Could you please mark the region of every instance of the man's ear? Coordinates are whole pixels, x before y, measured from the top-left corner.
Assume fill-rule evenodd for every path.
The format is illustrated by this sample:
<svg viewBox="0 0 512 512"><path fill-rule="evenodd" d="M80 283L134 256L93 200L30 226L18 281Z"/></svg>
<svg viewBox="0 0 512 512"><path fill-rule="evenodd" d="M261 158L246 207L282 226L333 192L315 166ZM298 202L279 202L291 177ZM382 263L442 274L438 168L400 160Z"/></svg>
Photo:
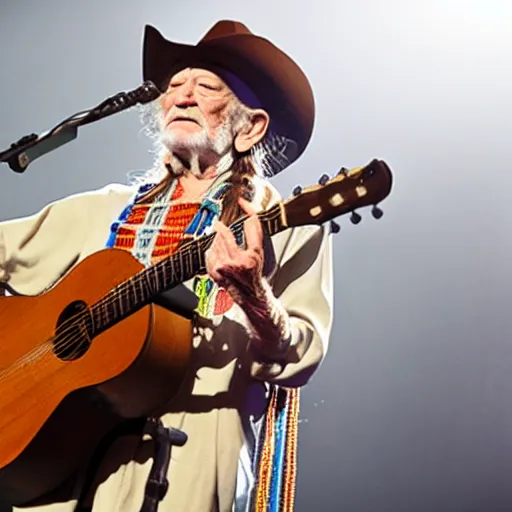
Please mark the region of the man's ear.
<svg viewBox="0 0 512 512"><path fill-rule="evenodd" d="M238 153L244 153L248 151L264 138L270 123L270 119L268 113L260 108L255 110L251 111L250 122L235 136L234 143L234 147Z"/></svg>

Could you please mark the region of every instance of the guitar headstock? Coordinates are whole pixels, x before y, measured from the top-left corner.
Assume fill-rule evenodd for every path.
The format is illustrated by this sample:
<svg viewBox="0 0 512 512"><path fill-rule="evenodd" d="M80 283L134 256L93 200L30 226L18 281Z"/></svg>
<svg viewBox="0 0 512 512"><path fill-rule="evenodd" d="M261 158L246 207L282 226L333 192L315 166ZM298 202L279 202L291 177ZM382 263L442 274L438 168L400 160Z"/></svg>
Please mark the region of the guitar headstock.
<svg viewBox="0 0 512 512"><path fill-rule="evenodd" d="M365 166L351 169L343 169L331 180L326 174L320 178L319 184L302 189L298 186L294 191L294 196L284 201L283 205L285 213L287 226L291 227L312 224L322 224L344 214L352 212L352 222L357 223L362 219L354 210L367 206L373 205L372 213L376 219L382 217L382 211L375 206L390 194L392 183L392 172L384 161L375 159Z"/></svg>

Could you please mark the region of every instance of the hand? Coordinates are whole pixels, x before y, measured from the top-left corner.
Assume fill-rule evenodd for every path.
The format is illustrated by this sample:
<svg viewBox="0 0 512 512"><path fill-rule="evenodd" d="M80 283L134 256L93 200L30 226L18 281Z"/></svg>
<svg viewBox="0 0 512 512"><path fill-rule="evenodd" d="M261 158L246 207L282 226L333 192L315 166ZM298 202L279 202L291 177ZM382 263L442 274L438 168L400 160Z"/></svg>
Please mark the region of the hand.
<svg viewBox="0 0 512 512"><path fill-rule="evenodd" d="M238 246L232 233L226 225L220 222L216 224L216 235L212 244L206 255L206 268L212 280L229 292L233 299L244 311L247 315L252 333L250 339L260 352L268 357L282 357L286 352L291 341L290 321L287 313L279 302L274 296L268 284L264 280L262 274L264 252L263 247L263 230L255 211L245 199L239 199L239 204L249 217L244 224L246 250Z"/></svg>
<svg viewBox="0 0 512 512"><path fill-rule="evenodd" d="M215 227L216 234L213 242L206 254L206 269L212 280L218 285L226 289L230 294L235 302L241 305L250 299L254 299L262 295L262 272L264 252L263 247L263 232L261 224L255 211L249 202L240 197L239 202L242 209L250 216L244 223L246 249L239 247L230 229L223 222L218 222Z"/></svg>

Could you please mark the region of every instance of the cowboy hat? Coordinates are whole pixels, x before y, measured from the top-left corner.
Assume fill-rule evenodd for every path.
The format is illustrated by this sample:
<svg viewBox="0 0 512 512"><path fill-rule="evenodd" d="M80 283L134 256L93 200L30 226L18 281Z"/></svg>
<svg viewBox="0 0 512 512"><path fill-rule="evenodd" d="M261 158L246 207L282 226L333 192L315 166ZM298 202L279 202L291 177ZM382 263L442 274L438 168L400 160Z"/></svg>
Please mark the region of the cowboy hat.
<svg viewBox="0 0 512 512"><path fill-rule="evenodd" d="M198 67L211 70L224 78L222 71L227 72L226 76L234 75L248 87L259 101L260 105L247 105L251 107L259 106L267 111L271 118L272 131L296 143L296 154L292 160L296 160L305 149L312 134L315 112L314 98L309 81L298 65L288 56L267 39L254 35L244 24L234 21L224 20L216 23L196 45L192 45L168 41L154 26L146 25L143 44L143 79L151 81L163 92L167 89L170 78L180 70L190 67ZM240 98L246 104L251 102Z"/></svg>

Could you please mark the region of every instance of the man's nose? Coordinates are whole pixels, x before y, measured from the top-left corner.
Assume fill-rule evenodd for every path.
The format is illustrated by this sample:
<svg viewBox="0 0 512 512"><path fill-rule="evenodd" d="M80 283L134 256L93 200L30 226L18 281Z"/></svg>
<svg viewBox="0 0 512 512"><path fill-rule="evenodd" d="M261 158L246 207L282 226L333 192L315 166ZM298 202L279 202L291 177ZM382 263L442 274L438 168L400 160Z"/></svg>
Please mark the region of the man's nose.
<svg viewBox="0 0 512 512"><path fill-rule="evenodd" d="M181 85L177 92L175 99L175 104L176 106L184 108L197 105L194 94L193 84L189 83L184 83L186 84Z"/></svg>

